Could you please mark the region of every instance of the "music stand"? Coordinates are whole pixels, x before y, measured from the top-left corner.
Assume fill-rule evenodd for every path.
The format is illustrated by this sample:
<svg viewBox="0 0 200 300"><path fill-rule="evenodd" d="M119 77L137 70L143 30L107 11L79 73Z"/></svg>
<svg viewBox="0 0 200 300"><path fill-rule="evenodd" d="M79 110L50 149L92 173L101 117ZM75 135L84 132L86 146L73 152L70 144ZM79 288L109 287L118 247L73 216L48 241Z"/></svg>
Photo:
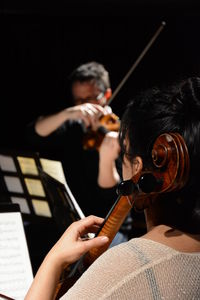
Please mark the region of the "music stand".
<svg viewBox="0 0 200 300"><path fill-rule="evenodd" d="M0 189L1 201L5 202L18 203L19 205L25 221L30 221L33 223L45 222L48 224L48 219L54 219L62 231L75 220L85 217L73 196L66 182L61 162L57 161L40 158L38 153L29 152L1 150L0 153L0 165L1 169L0 184Z"/></svg>
<svg viewBox="0 0 200 300"><path fill-rule="evenodd" d="M39 172L40 176L48 194L51 208L52 214L57 224L61 230L62 231L63 231L74 221L76 221L82 218L84 218L84 215L78 204L72 194L67 184L64 184L54 178L45 172L40 168L39 167Z"/></svg>

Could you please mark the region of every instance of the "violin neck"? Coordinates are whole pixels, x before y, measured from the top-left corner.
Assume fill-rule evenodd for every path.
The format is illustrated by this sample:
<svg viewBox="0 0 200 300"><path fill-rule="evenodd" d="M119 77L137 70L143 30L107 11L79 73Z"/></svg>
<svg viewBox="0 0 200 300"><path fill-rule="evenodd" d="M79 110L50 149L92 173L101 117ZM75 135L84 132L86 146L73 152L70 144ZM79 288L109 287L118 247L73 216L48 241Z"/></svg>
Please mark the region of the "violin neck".
<svg viewBox="0 0 200 300"><path fill-rule="evenodd" d="M106 251L109 246L114 238L116 234L119 230L126 217L131 209L133 205L132 197L128 196L122 196L117 199L117 200L113 206L105 219L105 220L100 230L97 235L100 236L107 236L109 239L109 244L108 242L105 246L98 248L92 248L89 252L88 251L84 257L84 263L87 267L88 266L93 263L94 260L99 257L102 253Z"/></svg>

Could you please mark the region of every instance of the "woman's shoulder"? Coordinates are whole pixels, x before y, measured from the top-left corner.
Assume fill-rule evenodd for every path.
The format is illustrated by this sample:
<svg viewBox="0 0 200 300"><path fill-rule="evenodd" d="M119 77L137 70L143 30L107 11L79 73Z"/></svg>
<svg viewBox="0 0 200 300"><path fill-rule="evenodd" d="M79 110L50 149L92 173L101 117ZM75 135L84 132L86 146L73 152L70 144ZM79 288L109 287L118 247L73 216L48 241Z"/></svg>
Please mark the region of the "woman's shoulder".
<svg viewBox="0 0 200 300"><path fill-rule="evenodd" d="M162 243L141 237L139 238L134 238L124 243L118 245L108 250L94 263L94 268L96 263L100 269L102 265L106 266L110 265L110 267L117 266L117 269L120 266L123 271L126 268L132 270L138 270L141 266L155 264L170 260L175 259L182 261L188 260L193 261L200 261L200 252L196 252L192 253L178 251Z"/></svg>
<svg viewBox="0 0 200 300"><path fill-rule="evenodd" d="M178 274L176 280L179 280L182 275L182 271L187 266L198 266L200 261L200 255L197 255L198 262L191 256L182 256L182 254L177 251L157 242L143 238L134 238L129 241L113 247L108 250L98 258L82 276L72 289L67 294L65 299L72 299L73 297L77 299L110 299L123 298L125 294L128 295L139 295L134 299L151 299L146 295L141 294L137 291L142 291L145 285L149 284L153 284L152 291L155 286L155 280L159 282L163 283L163 277L166 281L172 278L165 278L165 270L167 270L167 274ZM186 279L191 281L189 274ZM90 286L89 292L88 290L88 286Z"/></svg>

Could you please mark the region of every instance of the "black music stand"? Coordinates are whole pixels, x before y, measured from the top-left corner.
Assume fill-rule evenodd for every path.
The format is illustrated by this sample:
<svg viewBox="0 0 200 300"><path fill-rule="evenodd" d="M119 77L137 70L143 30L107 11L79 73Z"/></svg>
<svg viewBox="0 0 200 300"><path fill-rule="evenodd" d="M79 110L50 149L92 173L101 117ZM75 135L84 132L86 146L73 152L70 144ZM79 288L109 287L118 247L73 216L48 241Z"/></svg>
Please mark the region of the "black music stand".
<svg viewBox="0 0 200 300"><path fill-rule="evenodd" d="M0 165L1 169L0 174L0 203L3 202L18 203L19 205L25 221L30 221L34 223L44 222L52 217L62 231L74 221L84 217L84 216L81 210L73 196L66 182L61 162L57 161L49 160L39 157L38 153L26 152L8 151L2 150L0 153Z"/></svg>
<svg viewBox="0 0 200 300"><path fill-rule="evenodd" d="M63 232L73 221L76 221L84 217L83 213L78 205L78 204L72 194L68 186L62 183L51 176L45 172L40 168L39 169L39 173L43 183L46 189L48 196L53 217L61 231Z"/></svg>
<svg viewBox="0 0 200 300"><path fill-rule="evenodd" d="M59 238L62 232L74 221L84 217L82 212L76 201L70 191L65 179L61 162L40 158L38 153L17 151L0 150L0 202L15 203L19 204L22 215L33 269L33 273L35 274L46 254Z"/></svg>

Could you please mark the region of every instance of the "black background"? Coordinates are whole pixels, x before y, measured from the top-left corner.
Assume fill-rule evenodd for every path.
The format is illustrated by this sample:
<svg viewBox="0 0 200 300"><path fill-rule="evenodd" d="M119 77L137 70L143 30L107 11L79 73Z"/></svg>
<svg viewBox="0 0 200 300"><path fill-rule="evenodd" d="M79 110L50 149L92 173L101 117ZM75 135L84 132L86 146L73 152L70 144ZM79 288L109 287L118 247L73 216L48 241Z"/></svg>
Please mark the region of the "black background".
<svg viewBox="0 0 200 300"><path fill-rule="evenodd" d="M55 112L71 104L71 100L67 78L71 71L79 65L89 61L95 60L104 64L110 74L112 89L114 90L137 58L163 20L167 23L166 27L113 102L112 107L115 113L121 116L128 101L141 90L160 84L167 84L176 80L190 76L198 76L200 71L200 10L199 1L191 0L131 0L62 0L51 3L40 0L5 0L4 7L0 6L0 55L1 59L0 70L1 77L0 84L0 147L19 151L28 148L25 136L25 130L28 123L40 115ZM36 271L44 256L57 239L53 234L54 227L42 227L38 223L38 227L34 226L26 229L34 273ZM36 240L40 246L38 248Z"/></svg>
<svg viewBox="0 0 200 300"><path fill-rule="evenodd" d="M112 88L115 89L163 20L168 24L158 39L117 96L112 106L115 113L121 115L129 99L141 90L159 84L167 83L183 77L199 75L200 65L200 9L197 1L153 1L149 0L127 1L108 0L100 1L68 0L64 1L55 1L51 4L44 1L5 1L4 6L1 10L1 76L1 117L0 124L1 146L19 149L26 148L24 134L27 123L34 119L41 114L45 114L56 111L70 105L70 96L68 86L67 77L75 67L88 61L95 60L104 64L110 74Z"/></svg>

